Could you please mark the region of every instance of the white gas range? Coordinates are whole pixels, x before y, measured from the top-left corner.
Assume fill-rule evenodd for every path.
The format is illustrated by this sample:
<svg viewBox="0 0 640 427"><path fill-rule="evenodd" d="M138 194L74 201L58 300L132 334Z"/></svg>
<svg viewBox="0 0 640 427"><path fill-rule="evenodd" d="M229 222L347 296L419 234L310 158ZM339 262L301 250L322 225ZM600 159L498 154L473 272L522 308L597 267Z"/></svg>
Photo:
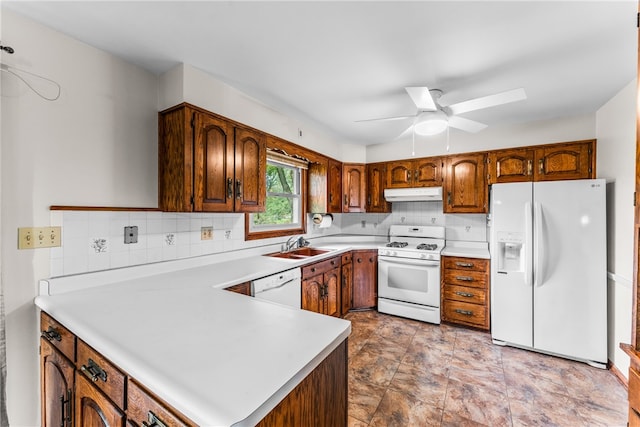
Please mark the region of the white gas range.
<svg viewBox="0 0 640 427"><path fill-rule="evenodd" d="M378 249L378 311L432 323L440 324L440 253L445 244L445 228L438 226L418 226L394 225L390 227L389 242L385 246Z"/></svg>

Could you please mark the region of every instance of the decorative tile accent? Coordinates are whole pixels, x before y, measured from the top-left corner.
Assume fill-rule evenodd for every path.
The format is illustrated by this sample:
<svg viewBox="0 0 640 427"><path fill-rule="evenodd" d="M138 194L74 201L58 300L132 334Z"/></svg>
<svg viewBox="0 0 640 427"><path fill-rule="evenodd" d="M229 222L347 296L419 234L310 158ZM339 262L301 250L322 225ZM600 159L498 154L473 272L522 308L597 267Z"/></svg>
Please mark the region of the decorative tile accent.
<svg viewBox="0 0 640 427"><path fill-rule="evenodd" d="M103 238L93 238L91 242L91 246L95 251L97 253L106 253L107 251L107 239Z"/></svg>
<svg viewBox="0 0 640 427"><path fill-rule="evenodd" d="M176 240L175 235L174 233L167 233L165 236L165 244L169 246L172 246L176 244Z"/></svg>

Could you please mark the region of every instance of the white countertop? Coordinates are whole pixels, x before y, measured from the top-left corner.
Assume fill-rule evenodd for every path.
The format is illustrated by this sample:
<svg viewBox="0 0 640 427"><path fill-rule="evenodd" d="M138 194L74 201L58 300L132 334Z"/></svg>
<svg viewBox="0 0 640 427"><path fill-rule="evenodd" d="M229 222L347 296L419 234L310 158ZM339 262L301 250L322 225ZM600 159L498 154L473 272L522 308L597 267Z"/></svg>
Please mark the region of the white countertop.
<svg viewBox="0 0 640 427"><path fill-rule="evenodd" d="M473 258L490 259L490 254L488 244L488 242L470 241L454 241L446 240L445 246L441 252L441 256L447 256L466 257Z"/></svg>
<svg viewBox="0 0 640 427"><path fill-rule="evenodd" d="M255 255L169 271L165 262L155 265L160 274L146 274L154 270L150 265L47 280L41 286L41 295L35 299L36 304L96 350L196 423L203 426L255 425L351 333L350 322L225 291L219 288L265 276L354 249L376 248L379 244L376 240L351 243L337 239L315 246L336 249L328 254L305 261L294 261ZM170 268L179 268L180 262Z"/></svg>

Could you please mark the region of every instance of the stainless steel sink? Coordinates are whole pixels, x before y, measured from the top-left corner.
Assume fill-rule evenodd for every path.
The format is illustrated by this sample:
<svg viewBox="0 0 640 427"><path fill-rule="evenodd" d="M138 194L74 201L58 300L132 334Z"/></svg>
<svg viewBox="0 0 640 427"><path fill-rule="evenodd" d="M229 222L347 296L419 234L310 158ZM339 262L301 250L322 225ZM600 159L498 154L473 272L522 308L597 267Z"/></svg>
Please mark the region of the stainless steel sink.
<svg viewBox="0 0 640 427"><path fill-rule="evenodd" d="M264 255L277 258L298 260L300 259L304 259L315 256L324 254L330 252L330 250L320 249L308 247L304 247L286 252L277 252Z"/></svg>

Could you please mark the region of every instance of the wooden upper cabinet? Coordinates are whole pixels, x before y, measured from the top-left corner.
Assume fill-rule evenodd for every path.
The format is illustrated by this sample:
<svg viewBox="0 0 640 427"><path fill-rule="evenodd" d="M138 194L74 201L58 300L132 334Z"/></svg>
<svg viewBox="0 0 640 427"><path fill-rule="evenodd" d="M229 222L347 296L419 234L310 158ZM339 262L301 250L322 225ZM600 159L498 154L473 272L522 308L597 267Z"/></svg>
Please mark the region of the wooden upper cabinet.
<svg viewBox="0 0 640 427"><path fill-rule="evenodd" d="M366 190L367 194L366 199L366 211L373 213L386 213L391 212L391 204L384 199L384 191L386 179L386 163L373 163L366 165L366 171L367 181Z"/></svg>
<svg viewBox="0 0 640 427"><path fill-rule="evenodd" d="M252 129L235 128L235 203L234 210L237 212L261 212L265 210L266 200L266 140L265 135Z"/></svg>
<svg viewBox="0 0 640 427"><path fill-rule="evenodd" d="M525 148L523 149L514 149L500 150L489 152L489 184L498 183L520 182L533 181L534 150Z"/></svg>
<svg viewBox="0 0 640 427"><path fill-rule="evenodd" d="M442 166L442 157L430 157L411 160L387 162L387 170L386 183L388 188L426 187L433 186L442 186L442 176L441 172Z"/></svg>
<svg viewBox="0 0 640 427"><path fill-rule="evenodd" d="M162 210L178 212L258 212L264 210L266 201L266 135L258 131L242 126L227 119L185 103L167 110L159 114L159 205Z"/></svg>
<svg viewBox="0 0 640 427"><path fill-rule="evenodd" d="M487 193L488 194L485 163L486 153L471 153L469 154L455 155L446 157L445 164L445 175L443 181L443 191L444 195L443 208L444 213L488 213Z"/></svg>
<svg viewBox="0 0 640 427"><path fill-rule="evenodd" d="M595 178L595 148L596 140L587 140L563 144L555 144L537 147L535 151L534 174L534 181L542 181Z"/></svg>
<svg viewBox="0 0 640 427"><path fill-rule="evenodd" d="M344 163L343 166L342 180L343 190L343 205L342 212L366 212L366 168L364 164L354 164Z"/></svg>
<svg viewBox="0 0 640 427"><path fill-rule="evenodd" d="M326 159L323 161L309 164L308 177L308 212L313 213L342 213L342 163L331 159Z"/></svg>

